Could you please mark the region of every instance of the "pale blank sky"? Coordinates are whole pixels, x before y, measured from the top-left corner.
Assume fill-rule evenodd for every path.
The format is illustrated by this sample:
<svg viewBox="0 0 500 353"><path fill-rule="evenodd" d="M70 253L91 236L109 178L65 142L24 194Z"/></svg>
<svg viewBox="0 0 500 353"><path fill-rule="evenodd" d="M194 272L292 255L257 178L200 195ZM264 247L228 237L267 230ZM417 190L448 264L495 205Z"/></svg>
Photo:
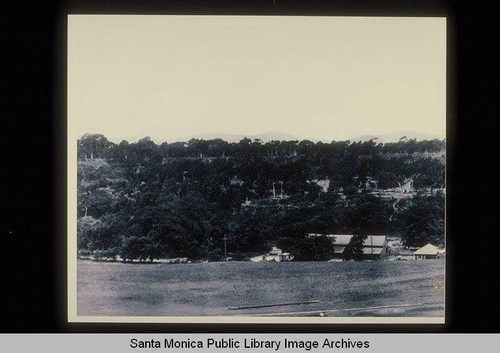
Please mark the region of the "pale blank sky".
<svg viewBox="0 0 500 353"><path fill-rule="evenodd" d="M148 135L157 143L208 133L254 135L273 130L292 134L300 139L325 140L344 140L358 135L387 133L412 130L445 137L446 75L446 18L306 17L175 16L70 15L68 29L68 116L70 128L77 138L86 133L101 133L114 143L125 139L131 142Z"/></svg>

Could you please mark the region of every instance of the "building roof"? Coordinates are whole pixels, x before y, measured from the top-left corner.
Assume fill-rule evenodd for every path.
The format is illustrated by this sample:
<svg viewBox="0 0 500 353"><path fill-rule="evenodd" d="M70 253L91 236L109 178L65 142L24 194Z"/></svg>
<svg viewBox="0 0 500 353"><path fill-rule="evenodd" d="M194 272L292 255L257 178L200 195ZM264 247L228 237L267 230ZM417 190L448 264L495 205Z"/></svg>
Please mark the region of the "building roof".
<svg viewBox="0 0 500 353"><path fill-rule="evenodd" d="M335 240L335 245L339 246L343 246L348 245L353 235L335 234L328 234L327 236L330 238L334 238Z"/></svg>
<svg viewBox="0 0 500 353"><path fill-rule="evenodd" d="M431 244L428 244L414 252L414 255L436 255L439 253L439 249L435 246Z"/></svg>
<svg viewBox="0 0 500 353"><path fill-rule="evenodd" d="M386 236L384 235L368 235L363 244L366 247L383 247L386 240ZM338 246L344 246L348 245L353 235L331 234L326 235L331 238L335 238L335 245Z"/></svg>

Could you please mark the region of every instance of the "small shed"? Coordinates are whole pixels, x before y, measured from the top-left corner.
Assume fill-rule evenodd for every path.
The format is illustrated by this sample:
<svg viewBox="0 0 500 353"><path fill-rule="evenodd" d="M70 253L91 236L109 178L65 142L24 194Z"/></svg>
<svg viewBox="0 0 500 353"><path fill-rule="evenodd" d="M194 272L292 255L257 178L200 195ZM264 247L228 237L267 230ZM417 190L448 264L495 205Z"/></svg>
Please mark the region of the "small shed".
<svg viewBox="0 0 500 353"><path fill-rule="evenodd" d="M434 259L439 258L439 249L435 246L431 244L424 245L426 246L420 248L414 252L414 256L416 260L419 259Z"/></svg>

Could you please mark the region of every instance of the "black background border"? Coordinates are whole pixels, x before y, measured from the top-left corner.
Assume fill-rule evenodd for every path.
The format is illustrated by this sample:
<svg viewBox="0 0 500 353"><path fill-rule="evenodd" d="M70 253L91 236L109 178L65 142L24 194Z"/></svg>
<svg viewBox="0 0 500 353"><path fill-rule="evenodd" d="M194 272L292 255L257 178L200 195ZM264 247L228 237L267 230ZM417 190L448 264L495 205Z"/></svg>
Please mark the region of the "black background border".
<svg viewBox="0 0 500 353"><path fill-rule="evenodd" d="M9 0L4 15L5 48L7 53L6 86L8 93L4 153L7 157L4 207L1 238L3 286L0 304L1 332L8 333L129 332L315 332L320 333L335 332L478 333L499 332L500 282L498 278L496 259L500 246L493 227L496 223L495 210L485 199L495 195L494 151L495 147L494 124L499 112L500 89L499 56L495 51L497 29L494 9L485 2L466 3L441 0L347 1L195 1L67 1L35 2ZM387 16L426 16L447 17L448 62L447 73L447 260L446 325L345 324L312 325L176 324L123 324L67 323L66 268L66 36L67 14L98 14L246 15Z"/></svg>

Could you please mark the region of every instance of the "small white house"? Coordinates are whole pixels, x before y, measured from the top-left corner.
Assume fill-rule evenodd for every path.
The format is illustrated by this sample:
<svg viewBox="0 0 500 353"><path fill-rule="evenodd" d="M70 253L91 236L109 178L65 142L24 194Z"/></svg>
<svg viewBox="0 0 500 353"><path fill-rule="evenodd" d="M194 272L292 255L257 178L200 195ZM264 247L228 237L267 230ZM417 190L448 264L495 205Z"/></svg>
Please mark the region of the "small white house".
<svg viewBox="0 0 500 353"><path fill-rule="evenodd" d="M414 190L414 183L412 178L406 178L401 186L401 190L403 193L407 193L415 191Z"/></svg>
<svg viewBox="0 0 500 353"><path fill-rule="evenodd" d="M293 259L293 257L288 253L283 253L282 250L276 247L272 247L272 249L264 258L265 261L276 261L274 262L289 261Z"/></svg>
<svg viewBox="0 0 500 353"><path fill-rule="evenodd" d="M272 247L272 249L269 253L265 255L261 255L254 257L253 257L249 260L252 262L256 262L267 261L274 262L289 261L293 260L293 256L288 253L284 252L280 249L276 247Z"/></svg>
<svg viewBox="0 0 500 353"><path fill-rule="evenodd" d="M416 260L419 259L435 259L440 257L440 250L435 246L431 244L424 245L426 246L420 248L414 252L414 256Z"/></svg>

